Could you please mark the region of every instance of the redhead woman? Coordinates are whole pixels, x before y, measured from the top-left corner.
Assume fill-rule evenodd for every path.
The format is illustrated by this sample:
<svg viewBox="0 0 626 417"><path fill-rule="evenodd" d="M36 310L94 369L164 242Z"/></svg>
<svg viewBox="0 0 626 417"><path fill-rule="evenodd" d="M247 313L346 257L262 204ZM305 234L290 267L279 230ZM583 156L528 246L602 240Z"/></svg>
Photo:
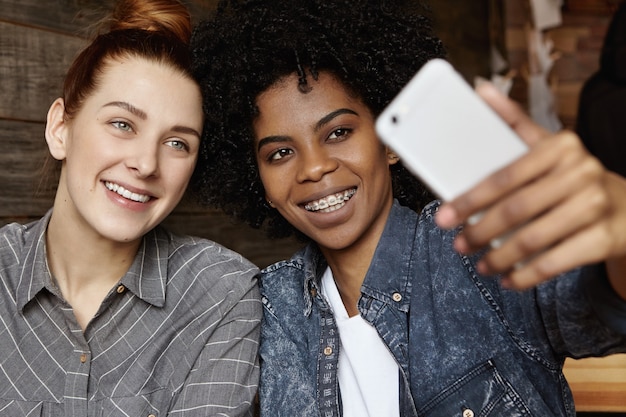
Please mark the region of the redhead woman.
<svg viewBox="0 0 626 417"><path fill-rule="evenodd" d="M211 241L172 234L158 225L181 199L196 170L203 125L200 90L190 71L188 43L191 30L189 12L176 0L120 0L104 28L78 56L69 69L61 98L54 101L49 110L45 135L50 153L62 165L54 205L42 219L28 225L8 224L0 232L0 415L9 416L239 416L250 415L258 379L257 355L261 307L256 281L257 268L239 255Z"/></svg>

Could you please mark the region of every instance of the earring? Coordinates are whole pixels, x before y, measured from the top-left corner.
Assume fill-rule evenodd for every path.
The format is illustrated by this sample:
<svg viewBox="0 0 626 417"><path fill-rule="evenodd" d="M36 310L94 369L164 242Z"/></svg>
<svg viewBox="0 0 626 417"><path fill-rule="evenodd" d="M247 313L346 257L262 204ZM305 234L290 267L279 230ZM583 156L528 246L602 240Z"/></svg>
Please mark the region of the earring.
<svg viewBox="0 0 626 417"><path fill-rule="evenodd" d="M269 206L273 208L274 208L273 202L270 200L268 199L266 200Z"/></svg>

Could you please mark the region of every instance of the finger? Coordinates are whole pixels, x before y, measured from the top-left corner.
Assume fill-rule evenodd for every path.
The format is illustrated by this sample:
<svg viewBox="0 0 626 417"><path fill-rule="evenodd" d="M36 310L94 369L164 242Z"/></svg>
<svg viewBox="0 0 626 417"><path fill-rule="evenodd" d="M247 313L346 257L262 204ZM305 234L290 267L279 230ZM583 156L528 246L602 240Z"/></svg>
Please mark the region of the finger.
<svg viewBox="0 0 626 417"><path fill-rule="evenodd" d="M558 208L558 205L568 201L578 194L593 191L600 194L603 190L600 185L603 171L602 167L594 157L573 158L564 164L570 166L557 168L545 174L540 180L534 181L510 194L505 198L495 203L486 211L478 224L466 226L461 237L465 242L459 244L467 251L473 252L482 248L495 238L507 233L523 224L527 224L536 217L555 208L560 212L568 208ZM576 199L582 209L592 205L595 201L589 196ZM608 205L606 195L602 193L604 204ZM548 166L552 163L547 161Z"/></svg>
<svg viewBox="0 0 626 417"><path fill-rule="evenodd" d="M442 217L437 219L438 225L444 227L459 224L465 221L476 212L485 212L480 223L503 221L502 213L493 208L502 208L502 204L510 204L507 210L514 214L523 212L521 205L525 200L521 198L511 201L511 196L523 189L537 183L545 183L550 174L560 173L569 170L579 169L585 159L589 157L575 135L569 132L564 132L537 145L526 155L515 162L491 175L469 191L456 198L441 209ZM552 183L547 182L548 186L552 186L554 191L547 187L543 189L533 188L526 194L535 193L535 197L527 199L541 201L545 193L554 196L563 185L556 183L556 178ZM507 228L519 223L520 219L514 216L514 223L503 223L502 227ZM500 233L504 230L489 230L493 233ZM485 243L483 238L478 244ZM533 214L538 212L534 209Z"/></svg>
<svg viewBox="0 0 626 417"><path fill-rule="evenodd" d="M594 226L579 233L538 256L520 268L513 270L503 278L502 285L508 288L522 290L530 288L550 279L562 273L582 265L598 262L606 258L607 254L606 247L600 244L593 243L606 241L608 232L604 226Z"/></svg>
<svg viewBox="0 0 626 417"><path fill-rule="evenodd" d="M606 217L608 198L600 187L589 187L584 191L577 194L561 205L521 228L504 242L501 247L486 254L477 265L477 269L481 274L488 275L507 272L529 262L543 252L596 223Z"/></svg>

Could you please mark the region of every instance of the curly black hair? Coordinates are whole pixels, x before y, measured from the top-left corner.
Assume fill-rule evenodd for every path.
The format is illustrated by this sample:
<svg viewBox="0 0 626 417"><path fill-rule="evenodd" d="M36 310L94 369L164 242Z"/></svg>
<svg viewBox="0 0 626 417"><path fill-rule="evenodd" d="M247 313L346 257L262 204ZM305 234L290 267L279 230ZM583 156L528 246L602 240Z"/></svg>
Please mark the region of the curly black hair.
<svg viewBox="0 0 626 417"><path fill-rule="evenodd" d="M205 119L204 138L199 163L206 167L204 173L192 185L202 203L216 207L256 228L265 226L270 237L302 236L275 210L266 205L264 188L259 178L253 143L253 121L257 114L256 98L281 78L298 73L300 92L307 93L307 77L316 78L320 71L331 72L377 116L422 65L432 58L446 56L441 41L433 34L428 7L417 1L389 0L221 0L212 18L198 24L192 36L192 69L203 90ZM419 211L433 197L423 185L400 164L391 166L394 196L403 204Z"/></svg>

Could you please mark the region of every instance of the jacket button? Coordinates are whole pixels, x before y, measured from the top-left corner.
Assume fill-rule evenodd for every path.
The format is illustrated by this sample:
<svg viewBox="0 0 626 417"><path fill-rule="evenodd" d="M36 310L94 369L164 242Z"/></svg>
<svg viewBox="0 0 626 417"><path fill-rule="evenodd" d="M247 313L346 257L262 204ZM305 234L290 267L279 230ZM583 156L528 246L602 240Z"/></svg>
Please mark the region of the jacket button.
<svg viewBox="0 0 626 417"><path fill-rule="evenodd" d="M400 302L402 299L402 295L400 293L396 292L392 295L392 299L396 302Z"/></svg>
<svg viewBox="0 0 626 417"><path fill-rule="evenodd" d="M310 293L313 299L314 298L315 298L317 294L317 292L316 288L312 288L310 289Z"/></svg>
<svg viewBox="0 0 626 417"><path fill-rule="evenodd" d="M464 417L474 417L474 412L470 409L464 409L462 415Z"/></svg>
<svg viewBox="0 0 626 417"><path fill-rule="evenodd" d="M328 346L326 347L325 347L323 352L324 354L324 355L328 356L332 354L333 352L333 351L332 347Z"/></svg>
<svg viewBox="0 0 626 417"><path fill-rule="evenodd" d="M123 285L119 285L116 290L118 294L122 294L125 290L125 286Z"/></svg>

